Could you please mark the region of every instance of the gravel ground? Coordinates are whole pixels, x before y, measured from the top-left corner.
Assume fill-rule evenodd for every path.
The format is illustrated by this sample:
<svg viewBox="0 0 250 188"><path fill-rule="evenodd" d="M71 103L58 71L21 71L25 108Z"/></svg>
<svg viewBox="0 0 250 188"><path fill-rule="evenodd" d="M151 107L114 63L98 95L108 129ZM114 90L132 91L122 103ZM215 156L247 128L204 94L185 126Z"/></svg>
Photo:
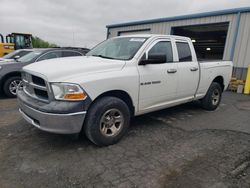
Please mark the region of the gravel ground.
<svg viewBox="0 0 250 188"><path fill-rule="evenodd" d="M117 145L101 148L97 147L88 141L85 137L75 140L68 136L59 135L43 132L27 124L21 117L17 110L16 100L1 98L0 103L0 187L26 187L143 187L210 187L214 188L233 187L243 187L250 188L250 97L227 92L223 96L222 105L215 112L208 112L200 109L199 104L187 104L134 118L127 135Z"/></svg>

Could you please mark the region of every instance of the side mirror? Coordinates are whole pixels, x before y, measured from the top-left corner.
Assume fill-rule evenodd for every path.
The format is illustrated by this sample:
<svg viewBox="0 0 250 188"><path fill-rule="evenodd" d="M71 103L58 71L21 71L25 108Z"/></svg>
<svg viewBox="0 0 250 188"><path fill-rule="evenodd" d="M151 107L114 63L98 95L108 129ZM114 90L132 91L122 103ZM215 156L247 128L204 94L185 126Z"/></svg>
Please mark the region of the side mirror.
<svg viewBox="0 0 250 188"><path fill-rule="evenodd" d="M148 57L146 60L146 54L144 54L140 61L139 65L154 64L158 64L165 63L167 61L166 54L152 54L148 55Z"/></svg>
<svg viewBox="0 0 250 188"><path fill-rule="evenodd" d="M14 60L16 60L20 58L20 56L18 55L16 56L14 56Z"/></svg>

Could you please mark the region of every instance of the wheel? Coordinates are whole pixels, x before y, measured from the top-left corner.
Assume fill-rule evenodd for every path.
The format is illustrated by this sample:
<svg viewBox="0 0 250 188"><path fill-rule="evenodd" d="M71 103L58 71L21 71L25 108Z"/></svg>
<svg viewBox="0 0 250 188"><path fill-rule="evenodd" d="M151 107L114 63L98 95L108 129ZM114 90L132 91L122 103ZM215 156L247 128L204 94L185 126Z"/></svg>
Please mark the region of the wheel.
<svg viewBox="0 0 250 188"><path fill-rule="evenodd" d="M130 112L128 107L126 103L120 99L115 97L104 97L99 99L92 105L88 111L86 119L84 125L84 130L87 137L95 144L99 146L105 146L114 144L118 142L124 135L128 129L130 122Z"/></svg>
<svg viewBox="0 0 250 188"><path fill-rule="evenodd" d="M222 89L220 85L221 84L219 84L215 82L213 82L210 86L205 96L201 101L202 107L207 110L212 111L216 109L219 105L221 100Z"/></svg>
<svg viewBox="0 0 250 188"><path fill-rule="evenodd" d="M13 98L16 97L17 90L19 87L23 87L22 81L20 76L13 76L15 77L11 77L7 79L4 83L3 88L3 90L6 96Z"/></svg>

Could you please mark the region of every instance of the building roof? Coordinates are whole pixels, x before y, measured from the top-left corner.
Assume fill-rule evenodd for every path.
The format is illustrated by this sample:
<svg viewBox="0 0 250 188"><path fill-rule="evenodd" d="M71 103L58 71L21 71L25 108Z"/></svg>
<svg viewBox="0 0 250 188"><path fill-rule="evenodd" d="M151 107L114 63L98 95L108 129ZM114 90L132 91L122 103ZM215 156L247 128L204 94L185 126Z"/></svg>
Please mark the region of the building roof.
<svg viewBox="0 0 250 188"><path fill-rule="evenodd" d="M174 21L188 19L200 18L205 17L214 16L218 16L232 14L242 13L246 12L250 12L250 7L243 7L239 8L229 9L216 11L200 13L185 15L170 17L161 18L145 20L139 21L129 22L117 24L108 25L105 27L109 28L112 28L121 27L138 25L155 23L164 22Z"/></svg>

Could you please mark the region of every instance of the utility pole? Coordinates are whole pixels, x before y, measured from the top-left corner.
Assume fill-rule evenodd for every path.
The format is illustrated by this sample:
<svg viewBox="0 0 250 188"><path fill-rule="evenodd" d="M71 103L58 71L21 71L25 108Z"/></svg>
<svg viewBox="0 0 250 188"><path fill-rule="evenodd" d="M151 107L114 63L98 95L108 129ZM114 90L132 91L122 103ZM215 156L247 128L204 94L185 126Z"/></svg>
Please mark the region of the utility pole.
<svg viewBox="0 0 250 188"><path fill-rule="evenodd" d="M75 45L75 33L73 31L73 48Z"/></svg>

